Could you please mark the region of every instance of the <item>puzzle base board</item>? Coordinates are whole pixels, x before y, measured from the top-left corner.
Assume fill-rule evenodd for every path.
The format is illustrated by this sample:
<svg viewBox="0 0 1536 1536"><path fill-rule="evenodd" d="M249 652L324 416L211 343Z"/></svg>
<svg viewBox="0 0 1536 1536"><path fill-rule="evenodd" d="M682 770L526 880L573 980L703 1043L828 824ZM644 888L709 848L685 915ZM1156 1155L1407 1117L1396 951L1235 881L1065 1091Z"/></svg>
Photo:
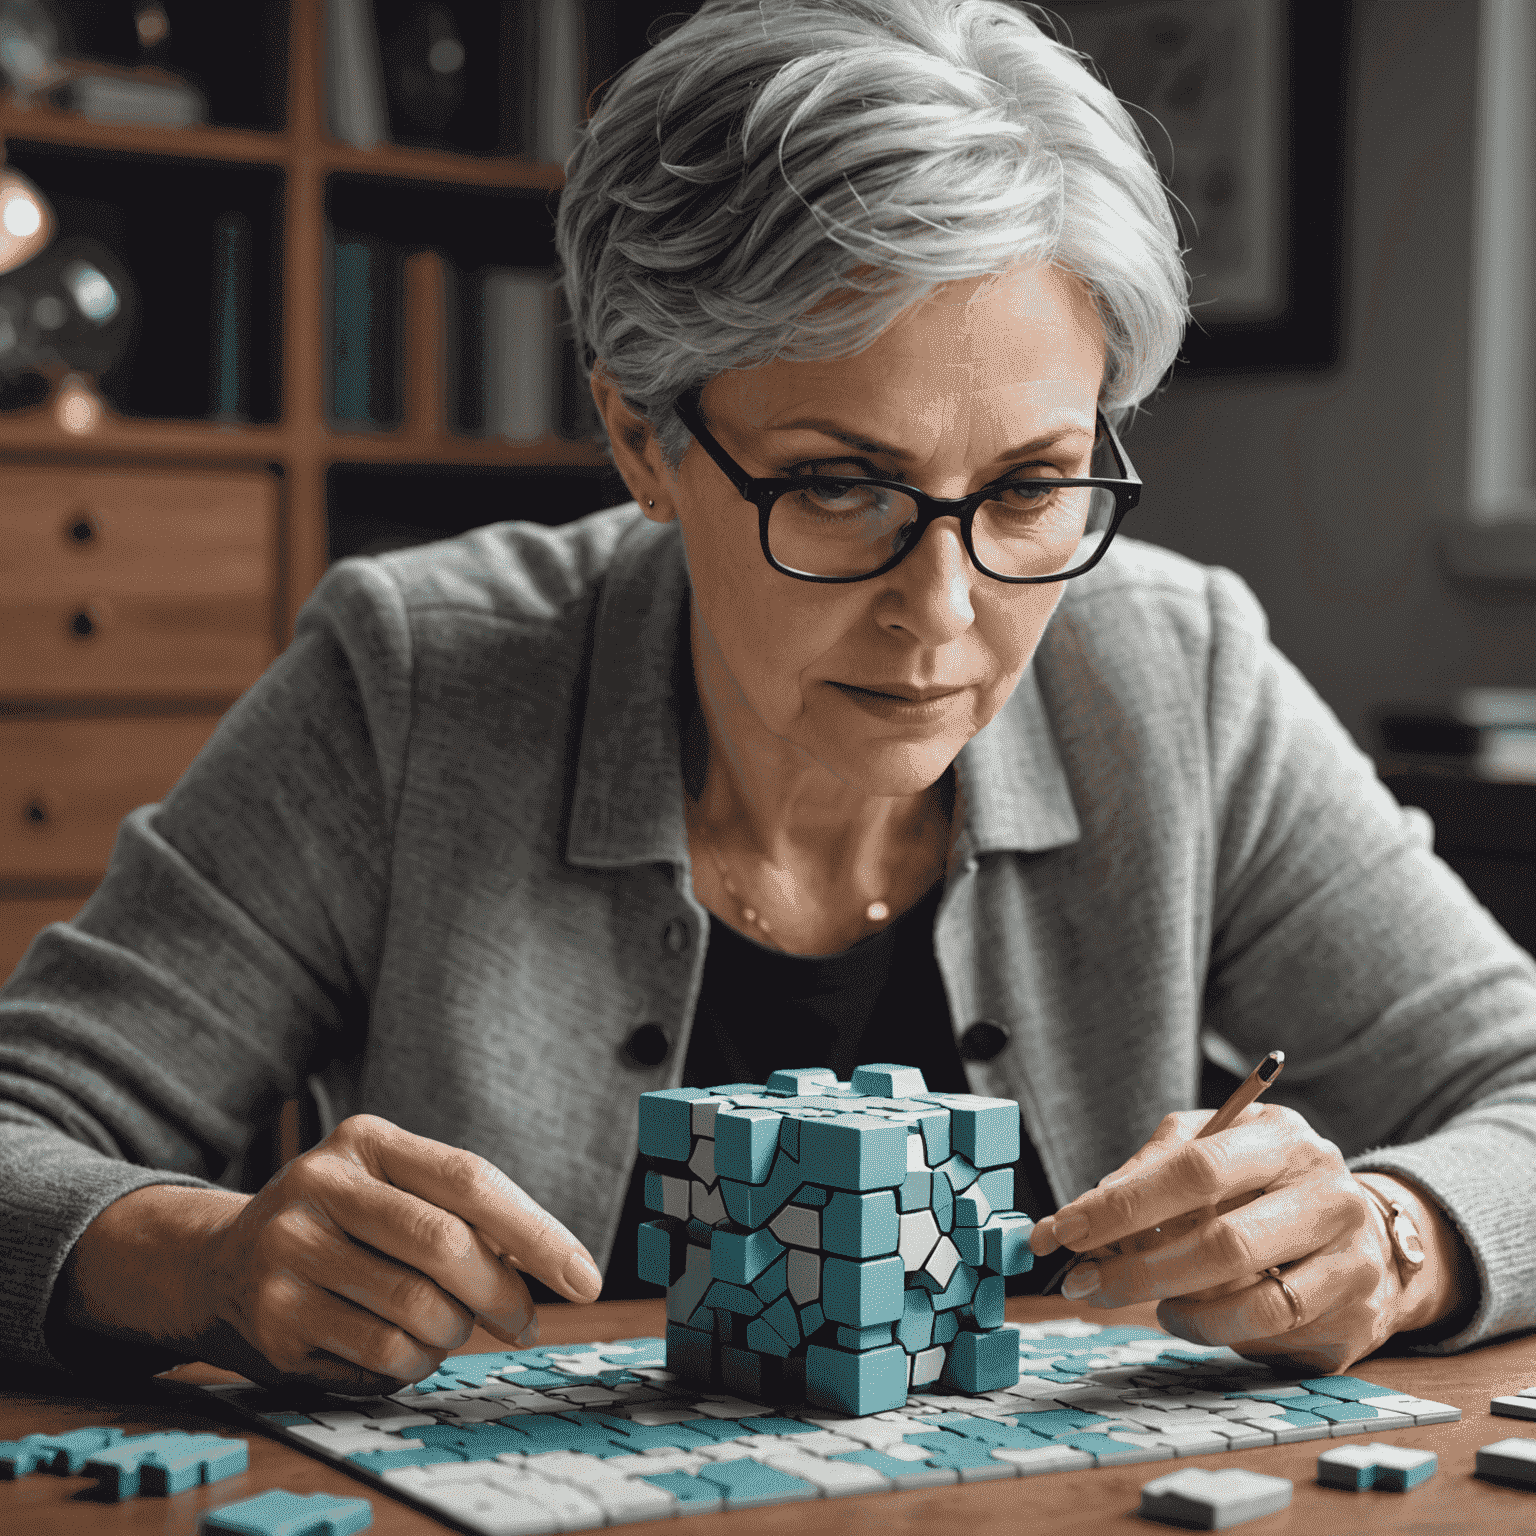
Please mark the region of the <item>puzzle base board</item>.
<svg viewBox="0 0 1536 1536"><path fill-rule="evenodd" d="M252 1384L203 1388L270 1432L325 1458L476 1536L529 1536L724 1509L1248 1449L1296 1440L1333 1438L1460 1419L1460 1411L1351 1377L1284 1378L1223 1348L1200 1348L1148 1327L1107 1327L1069 1319L1017 1327L1021 1377L1016 1387L975 1395L913 1393L902 1408L859 1419L802 1404L774 1407L697 1389L666 1370L664 1341L654 1338L449 1358L434 1376L387 1399L280 1396Z"/></svg>

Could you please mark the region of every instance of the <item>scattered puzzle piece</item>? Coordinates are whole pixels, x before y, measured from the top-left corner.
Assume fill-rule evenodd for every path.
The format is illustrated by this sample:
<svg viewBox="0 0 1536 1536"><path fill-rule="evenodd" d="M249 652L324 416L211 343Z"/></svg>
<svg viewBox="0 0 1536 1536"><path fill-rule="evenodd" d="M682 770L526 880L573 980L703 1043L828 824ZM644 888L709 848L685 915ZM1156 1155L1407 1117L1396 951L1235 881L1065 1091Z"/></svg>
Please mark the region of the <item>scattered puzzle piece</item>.
<svg viewBox="0 0 1536 1536"><path fill-rule="evenodd" d="M372 1502L362 1498L337 1498L320 1493L304 1496L281 1490L271 1490L257 1497L207 1511L198 1526L202 1536L350 1536L372 1525Z"/></svg>
<svg viewBox="0 0 1536 1536"><path fill-rule="evenodd" d="M1480 1448L1476 1454L1475 1475L1496 1482L1536 1490L1536 1439L1521 1437L1511 1437Z"/></svg>
<svg viewBox="0 0 1536 1536"><path fill-rule="evenodd" d="M122 1440L125 1432L117 1427L89 1427L54 1435L38 1433L28 1435L18 1442L0 1442L0 1480L12 1480L38 1470L74 1475L78 1473L90 1456Z"/></svg>
<svg viewBox="0 0 1536 1536"><path fill-rule="evenodd" d="M1438 1465L1436 1453L1372 1441L1365 1445L1354 1444L1335 1447L1319 1455L1317 1463L1317 1480L1320 1485L1359 1491L1372 1488L1401 1492L1413 1488L1435 1474Z"/></svg>
<svg viewBox="0 0 1536 1536"><path fill-rule="evenodd" d="M1490 1401L1490 1412L1496 1415L1536 1421L1536 1389L1528 1389L1520 1394L1496 1397Z"/></svg>
<svg viewBox="0 0 1536 1536"><path fill-rule="evenodd" d="M1141 1516L1196 1529L1224 1529L1288 1507L1294 1489L1291 1481L1239 1469L1225 1469L1217 1473L1189 1467L1154 1480L1142 1486Z"/></svg>
<svg viewBox="0 0 1536 1536"><path fill-rule="evenodd" d="M211 1434L192 1434L180 1430L125 1437L86 1458L81 1469L85 1475L95 1478L102 1496L115 1501L128 1500L142 1494L166 1494L179 1492L199 1484L217 1481L245 1470L248 1464L247 1442Z"/></svg>

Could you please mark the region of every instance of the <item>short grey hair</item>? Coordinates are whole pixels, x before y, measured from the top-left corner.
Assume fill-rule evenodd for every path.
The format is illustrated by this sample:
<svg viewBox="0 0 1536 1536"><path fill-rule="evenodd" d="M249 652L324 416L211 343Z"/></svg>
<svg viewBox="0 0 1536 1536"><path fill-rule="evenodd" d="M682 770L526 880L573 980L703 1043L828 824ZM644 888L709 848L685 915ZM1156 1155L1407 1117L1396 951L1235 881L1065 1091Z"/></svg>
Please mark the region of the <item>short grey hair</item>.
<svg viewBox="0 0 1536 1536"><path fill-rule="evenodd" d="M651 422L668 466L677 467L692 439L671 406L676 396L721 372L769 362L854 355L902 313L946 282L1003 273L1020 264L1048 264L1077 276L1094 298L1108 345L1100 408L1117 422L1153 390L1174 361L1188 315L1188 285L1172 211L1154 162L1130 115L1077 55L1008 0L711 0L613 79L568 161L555 232L563 286L582 366L599 361L630 409Z"/></svg>

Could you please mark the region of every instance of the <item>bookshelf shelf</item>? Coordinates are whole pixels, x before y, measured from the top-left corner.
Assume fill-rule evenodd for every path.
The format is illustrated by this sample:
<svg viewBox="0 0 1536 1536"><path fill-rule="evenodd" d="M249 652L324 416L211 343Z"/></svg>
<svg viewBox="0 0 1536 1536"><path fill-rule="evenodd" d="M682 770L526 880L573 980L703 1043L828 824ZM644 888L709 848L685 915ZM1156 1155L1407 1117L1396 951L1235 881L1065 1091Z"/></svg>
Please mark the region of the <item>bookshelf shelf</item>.
<svg viewBox="0 0 1536 1536"><path fill-rule="evenodd" d="M524 443L490 439L398 433L329 433L326 440L327 458L338 464L358 464L460 467L561 467L602 469L608 467L608 457L594 444L548 437Z"/></svg>
<svg viewBox="0 0 1536 1536"><path fill-rule="evenodd" d="M559 165L531 160L520 156L474 156L447 151L391 145L365 150L328 141L319 148L318 157L322 173L367 176L389 179L427 181L447 187L558 191L563 184L563 171Z"/></svg>
<svg viewBox="0 0 1536 1536"><path fill-rule="evenodd" d="M95 151L113 155L130 154L171 159L228 162L282 166L292 153L291 139L286 133L207 125L176 128L102 122L43 103L19 104L12 93L0 90L0 138Z"/></svg>
<svg viewBox="0 0 1536 1536"><path fill-rule="evenodd" d="M190 420L111 418L89 433L74 433L60 426L49 409L43 407L0 416L0 452L13 459L19 456L74 459L177 460L209 463L282 461L291 436L280 426Z"/></svg>

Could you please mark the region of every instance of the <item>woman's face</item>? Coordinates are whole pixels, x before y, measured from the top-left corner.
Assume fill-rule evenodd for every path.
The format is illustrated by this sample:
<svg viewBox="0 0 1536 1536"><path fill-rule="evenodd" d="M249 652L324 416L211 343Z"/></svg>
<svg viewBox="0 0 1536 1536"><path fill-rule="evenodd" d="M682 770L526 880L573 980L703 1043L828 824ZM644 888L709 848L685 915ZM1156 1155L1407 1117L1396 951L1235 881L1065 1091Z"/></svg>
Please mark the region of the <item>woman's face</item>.
<svg viewBox="0 0 1536 1536"><path fill-rule="evenodd" d="M933 784L970 738L994 717L1020 678L1061 595L1061 584L1009 585L978 572L965 552L956 518L930 524L919 545L894 569L862 583L819 586L773 571L760 551L757 509L745 501L696 443L680 464L675 483L656 481L654 518L680 520L695 598L694 659L699 682L724 712L870 796L912 795ZM1052 268L1034 266L1001 279L954 282L902 317L859 356L828 361L775 363L716 376L702 392L703 417L726 450L754 477L811 472L897 478L938 497L957 498L1009 473L1086 474L1091 456L1105 349L1101 322L1082 284Z"/></svg>

